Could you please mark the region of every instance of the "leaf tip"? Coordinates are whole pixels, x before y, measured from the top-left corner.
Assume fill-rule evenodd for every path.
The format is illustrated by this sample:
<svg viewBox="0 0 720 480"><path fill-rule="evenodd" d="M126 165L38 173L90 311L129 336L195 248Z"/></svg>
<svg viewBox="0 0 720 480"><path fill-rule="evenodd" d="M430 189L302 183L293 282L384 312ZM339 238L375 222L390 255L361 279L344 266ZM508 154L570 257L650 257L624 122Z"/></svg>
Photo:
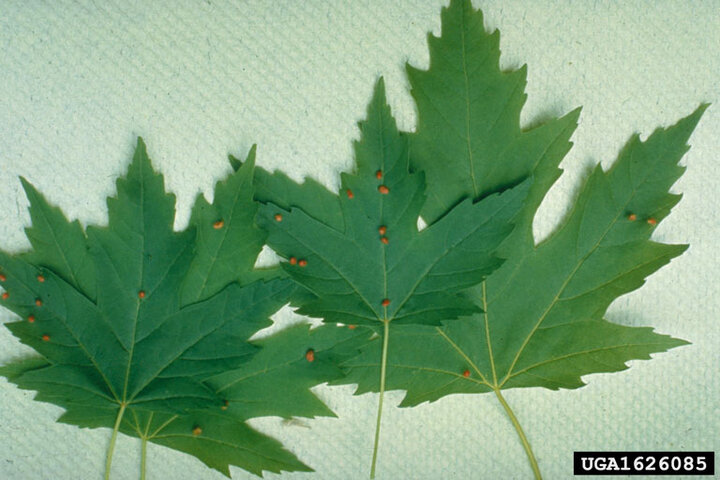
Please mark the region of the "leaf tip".
<svg viewBox="0 0 720 480"><path fill-rule="evenodd" d="M583 108L582 106L578 106L572 110L568 113L567 113L565 117L570 121L571 121L577 126L580 116L582 112Z"/></svg>
<svg viewBox="0 0 720 480"><path fill-rule="evenodd" d="M35 203L40 200L44 200L41 193L36 189L34 185L30 182L23 176L19 176L20 181L23 189L30 203L31 209Z"/></svg>
<svg viewBox="0 0 720 480"><path fill-rule="evenodd" d="M28 189L35 191L34 187L24 176L20 175L19 178L23 187L26 192L28 192Z"/></svg>
<svg viewBox="0 0 720 480"><path fill-rule="evenodd" d="M374 86L374 95L377 96L384 98L385 94L385 85L384 78L381 74L377 79Z"/></svg>
<svg viewBox="0 0 720 480"><path fill-rule="evenodd" d="M707 109L710 105L710 102L703 102L691 113L677 122L676 126L682 126L684 130L688 132L688 137L694 130Z"/></svg>
<svg viewBox="0 0 720 480"><path fill-rule="evenodd" d="M255 166L257 149L257 144L253 144L247 154L246 157L244 164L248 164L251 166L248 168L252 168Z"/></svg>

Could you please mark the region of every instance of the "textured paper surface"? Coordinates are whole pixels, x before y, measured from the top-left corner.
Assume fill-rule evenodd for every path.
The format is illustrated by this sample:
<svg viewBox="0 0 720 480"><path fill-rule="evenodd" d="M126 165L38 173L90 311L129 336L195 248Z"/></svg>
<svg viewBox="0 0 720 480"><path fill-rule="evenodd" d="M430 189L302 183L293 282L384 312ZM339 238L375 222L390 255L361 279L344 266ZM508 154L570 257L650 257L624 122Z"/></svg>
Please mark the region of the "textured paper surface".
<svg viewBox="0 0 720 480"><path fill-rule="evenodd" d="M441 1L418 0L339 2L184 1L178 2L101 1L71 2L5 1L0 6L0 240L3 249L22 249L26 244L21 229L30 222L18 175L25 176L68 214L86 224L106 221L105 197L114 191L114 179L127 167L137 135L144 136L155 165L165 175L167 187L178 195L178 228L187 222L190 204L198 190L209 192L214 182L228 171L227 153L243 154L257 141L259 165L283 169L296 179L308 174L335 188L339 172L351 164L351 145L377 75L385 75L389 99L402 128L412 128L415 114L402 68L405 59L418 66L427 66L426 31L438 32ZM522 117L525 125L584 106L573 149L563 163L566 173L547 198L536 224L538 237L547 235L591 164L601 160L607 166L633 131L648 135L657 125L669 125L704 101L713 102L691 139L692 148L683 161L689 169L674 188L685 198L655 233L658 240L692 245L688 252L653 276L641 290L615 301L607 318L627 325L647 325L694 343L646 361L635 361L627 372L586 377L589 386L573 391L513 390L506 393L533 445L546 479L572 477L572 450L717 450L720 445L719 317L720 175L720 10L716 1L489 1L475 2L484 9L487 27L501 29L502 64L509 68L529 64L529 101ZM516 434L493 396L453 396L412 409L397 409L401 393L392 391L386 399L378 479L459 479L528 478L532 475ZM54 423L61 409L31 401L33 395L0 380L0 479L101 479L109 430L84 430ZM281 440L317 473L281 475L286 479L362 479L368 475L377 395L350 396L351 388L318 387L317 392L341 418L303 421L302 425L286 425L274 417L251 422ZM148 478L217 479L224 478L190 457L150 444ZM138 479L139 444L124 436L119 439L113 467L114 479ZM0 364L27 351L4 328L0 330ZM281 323L298 320L287 308L276 316ZM235 479L254 478L240 469L232 470ZM9 321L12 314L2 310L0 320Z"/></svg>

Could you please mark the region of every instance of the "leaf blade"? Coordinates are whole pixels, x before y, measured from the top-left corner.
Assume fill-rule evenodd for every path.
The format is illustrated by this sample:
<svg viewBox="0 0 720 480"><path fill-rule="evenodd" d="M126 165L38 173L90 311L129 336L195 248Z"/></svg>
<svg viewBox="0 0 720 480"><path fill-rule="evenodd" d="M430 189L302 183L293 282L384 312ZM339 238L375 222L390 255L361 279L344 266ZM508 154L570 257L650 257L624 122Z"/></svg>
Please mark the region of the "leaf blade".
<svg viewBox="0 0 720 480"><path fill-rule="evenodd" d="M182 288L181 296L183 305L207 298L217 293L229 283L235 281L241 281L252 273L254 263L265 241L265 234L254 225L253 221L258 207L253 200L253 176L255 160L254 148L243 165L232 174L215 185L213 203L209 204L202 195L199 195L193 207L190 222L197 230L196 250Z"/></svg>
<svg viewBox="0 0 720 480"><path fill-rule="evenodd" d="M481 12L473 10L469 2L453 1L443 13L443 30L441 38L430 37L431 69L422 72L409 66L409 75L419 112L418 131L410 136L414 163L427 171L429 197L447 195L445 200L422 210L430 219L442 213L442 209L471 194L502 188L512 175L532 175L535 180L523 211L518 216L518 226L499 249L506 261L483 282L466 294L485 311L435 328L417 327L415 334L435 339L433 364L441 358L454 358L453 369L468 369L470 374L451 386L431 391L442 379L422 379L421 368L389 381L407 392L403 405L408 406L454 393L480 393L475 386L478 376L490 387L544 386L540 380L520 382L513 373L517 365L529 372L530 358L549 354L542 346L550 342L560 355L582 355L563 343L563 335L540 342L533 337L538 331L547 336L545 329L580 329L590 339L609 334L597 348L618 349L612 368L595 366L600 371L622 370L629 359L649 359L649 354L684 345L686 341L659 335L644 327L620 327L602 318L610 303L617 297L642 286L646 277L686 250L686 245L665 245L649 241L653 230L680 198L668 191L685 169L677 164L687 150L686 142L707 106L703 105L672 127L657 130L644 142L634 135L607 173L599 167L590 175L565 222L547 239L536 246L532 236L532 221L542 198L559 175L558 164L570 146L569 141L579 110L523 132L519 124L519 111L525 99L515 91L517 82L524 84L524 70L508 73L499 71L497 37L478 29L482 24ZM470 155L443 155L445 143L460 151L467 150L466 137L449 132L451 127L468 123L471 141L485 144L497 154L472 157L476 169L486 173L475 186L469 170ZM497 98L470 102L463 89L446 88L448 84L469 81L471 91L481 92L487 82L505 84L492 91L511 92L503 97L512 111L499 117L491 105ZM349 362L347 383L359 382L358 392L378 390L366 370L378 362L378 340L372 341L363 351L364 367ZM556 379L544 371L547 388L576 388L583 385L581 377L593 371L591 367L566 363ZM491 62L478 62L471 76L461 63L469 44L461 38L470 31L477 45L475 56L484 51ZM396 352L407 352L403 358L390 355L389 366L419 363L408 353L414 338L399 331L394 337ZM507 135L490 135L485 120L503 117ZM456 95L468 109L458 108L448 99L442 112L439 99ZM515 148L537 153L521 158L510 154ZM634 349L623 345L623 338L633 338ZM451 68L447 58L456 58ZM463 172L455 179L454 169ZM575 332L573 338L585 338Z"/></svg>
<svg viewBox="0 0 720 480"><path fill-rule="evenodd" d="M520 208L529 188L529 181L497 194L490 195L477 202L465 201L421 232L417 231L417 220L424 201L424 175L409 171L407 140L398 130L386 101L383 82L380 78L368 109L367 120L360 122L361 140L355 144L357 172L342 175L342 193L337 197L344 219L342 231L326 223L323 218L316 218L299 207L285 208L268 200L259 209L258 224L269 231L269 244L282 256L292 261L282 265L292 278L316 295L301 305L300 313L323 316L328 322L342 322L349 318L358 323L372 324L398 317L414 318L415 323L424 321L409 308L422 308L433 302L432 307L459 315L473 312L477 309L455 295L461 289L477 282L502 263L493 253L512 229L510 221ZM426 295L437 290L441 282L447 293ZM425 321L437 324L437 317L427 316ZM430 280L432 276L444 276L444 282ZM349 308L339 309L343 301ZM289 205L282 197L279 202ZM307 198L297 194L296 199Z"/></svg>

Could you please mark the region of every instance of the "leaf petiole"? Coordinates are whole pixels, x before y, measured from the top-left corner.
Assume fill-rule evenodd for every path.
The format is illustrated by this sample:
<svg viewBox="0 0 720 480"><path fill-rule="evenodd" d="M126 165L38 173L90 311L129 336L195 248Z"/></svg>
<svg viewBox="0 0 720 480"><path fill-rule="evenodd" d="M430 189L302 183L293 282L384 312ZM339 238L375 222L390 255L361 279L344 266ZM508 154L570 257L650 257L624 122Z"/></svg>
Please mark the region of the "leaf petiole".
<svg viewBox="0 0 720 480"><path fill-rule="evenodd" d="M534 454L522 428L516 416L502 395L499 388L494 388L494 391L498 399L512 423L521 441L526 453L536 480L543 480L536 460Z"/></svg>
<svg viewBox="0 0 720 480"><path fill-rule="evenodd" d="M152 423L154 412L151 412L147 421L146 427L144 432L140 432L141 444L141 452L140 479L145 480L146 476L146 470L147 448L148 436L150 427Z"/></svg>
<svg viewBox="0 0 720 480"><path fill-rule="evenodd" d="M381 365L381 371L380 384L379 399L373 452L371 468L370 478L374 479L375 475L380 432L385 387L387 359L389 332L389 320L384 320L383 343Z"/></svg>
<svg viewBox="0 0 720 480"><path fill-rule="evenodd" d="M146 480L146 470L147 448L147 437L143 437L141 443L141 463L140 480Z"/></svg>
<svg viewBox="0 0 720 480"><path fill-rule="evenodd" d="M109 480L113 455L120 425L125 411L126 404L121 402L120 407L113 430L106 456L105 480Z"/></svg>

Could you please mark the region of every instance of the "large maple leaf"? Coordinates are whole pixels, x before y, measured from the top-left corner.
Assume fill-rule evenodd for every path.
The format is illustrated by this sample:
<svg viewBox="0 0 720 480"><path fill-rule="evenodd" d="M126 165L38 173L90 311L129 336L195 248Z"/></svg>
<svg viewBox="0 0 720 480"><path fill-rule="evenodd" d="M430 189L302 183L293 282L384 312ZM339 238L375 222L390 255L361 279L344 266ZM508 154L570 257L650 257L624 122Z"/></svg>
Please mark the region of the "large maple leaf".
<svg viewBox="0 0 720 480"><path fill-rule="evenodd" d="M326 321L368 325L376 330L382 340L381 372L377 375L381 393L379 403L372 468L374 474L381 416L386 355L393 328L405 324L440 325L439 321L480 311L477 305L458 295L458 291L478 283L503 262L494 251L512 229L511 220L520 208L531 181L517 178L516 187L486 196L477 203L468 198L420 231L416 224L426 199L424 173L410 171L407 138L399 132L386 102L383 82L380 78L368 108L367 119L360 123L361 139L355 143L356 172L343 174L340 195L332 194L313 182L298 186L282 175L260 174L257 197L264 202L258 213L258 224L269 231L268 244L288 261L281 264L291 277L315 296L301 300L298 312Z"/></svg>
<svg viewBox="0 0 720 480"><path fill-rule="evenodd" d="M534 181L515 230L498 251L507 261L485 281L466 292L484 311L437 327L398 327L392 337L386 388L406 390L402 406L412 406L455 393L495 393L516 428L537 478L541 477L538 465L518 420L501 394L504 389L521 387L576 388L583 386L582 375L599 372L613 372L625 369L629 360L650 358L650 354L683 345L688 342L652 332L652 328L617 325L603 318L612 300L643 285L646 277L686 250L687 245L666 245L649 240L654 229L681 197L668 191L685 169L677 164L688 148L686 143L706 106L669 128L657 130L644 141L633 135L608 172L597 166L584 183L569 215L549 238L537 245L533 239L532 220L546 192L560 175L558 165L570 147L569 138L575 128L579 110L527 131L520 129L519 118L525 99L526 69L502 73L499 67L499 35L485 32L481 11L475 11L468 1L455 0L442 13L442 37L429 36L430 66L427 72L408 66L408 74L419 113L417 131L411 135L411 164L427 173L429 199L422 212L429 221L439 217L456 203L488 194L532 174ZM382 348L377 339L347 364L348 376L337 383L358 383L357 393L382 390L377 380Z"/></svg>
<svg viewBox="0 0 720 480"><path fill-rule="evenodd" d="M262 272L252 269L266 235L253 224L258 205L252 199L254 156L228 178L216 185L213 204L198 196L187 230L174 232L175 197L164 192L162 176L154 172L141 139L126 176L117 181L118 196L108 199L109 219L107 227L87 227L87 235L78 222L68 222L59 209L48 204L40 193L23 180L30 203L32 226L26 230L33 250L15 255L0 252L2 304L20 316L20 321L5 324L16 336L43 356L8 364L0 372L22 388L39 391L36 398L67 409L60 421L84 427L113 427L106 468L109 476L114 443L118 430L143 440L143 469L147 441L162 444L194 455L229 476L229 465L237 465L259 475L264 470L309 470L303 463L274 440L250 428L244 420L261 415L330 415L329 410L305 390L340 373L328 363L332 356L321 357L311 365L304 357L313 339L328 348L333 341L342 342L348 334L337 329L312 332L300 327L251 344L247 339L270 324L269 317L285 304L295 286L277 268ZM261 410L251 401L267 397L266 385L247 386L254 375L249 373L230 388L212 377L273 368L275 387L313 397L305 402L283 397ZM272 367L271 352L296 354ZM241 385L247 388L241 395L236 391Z"/></svg>

